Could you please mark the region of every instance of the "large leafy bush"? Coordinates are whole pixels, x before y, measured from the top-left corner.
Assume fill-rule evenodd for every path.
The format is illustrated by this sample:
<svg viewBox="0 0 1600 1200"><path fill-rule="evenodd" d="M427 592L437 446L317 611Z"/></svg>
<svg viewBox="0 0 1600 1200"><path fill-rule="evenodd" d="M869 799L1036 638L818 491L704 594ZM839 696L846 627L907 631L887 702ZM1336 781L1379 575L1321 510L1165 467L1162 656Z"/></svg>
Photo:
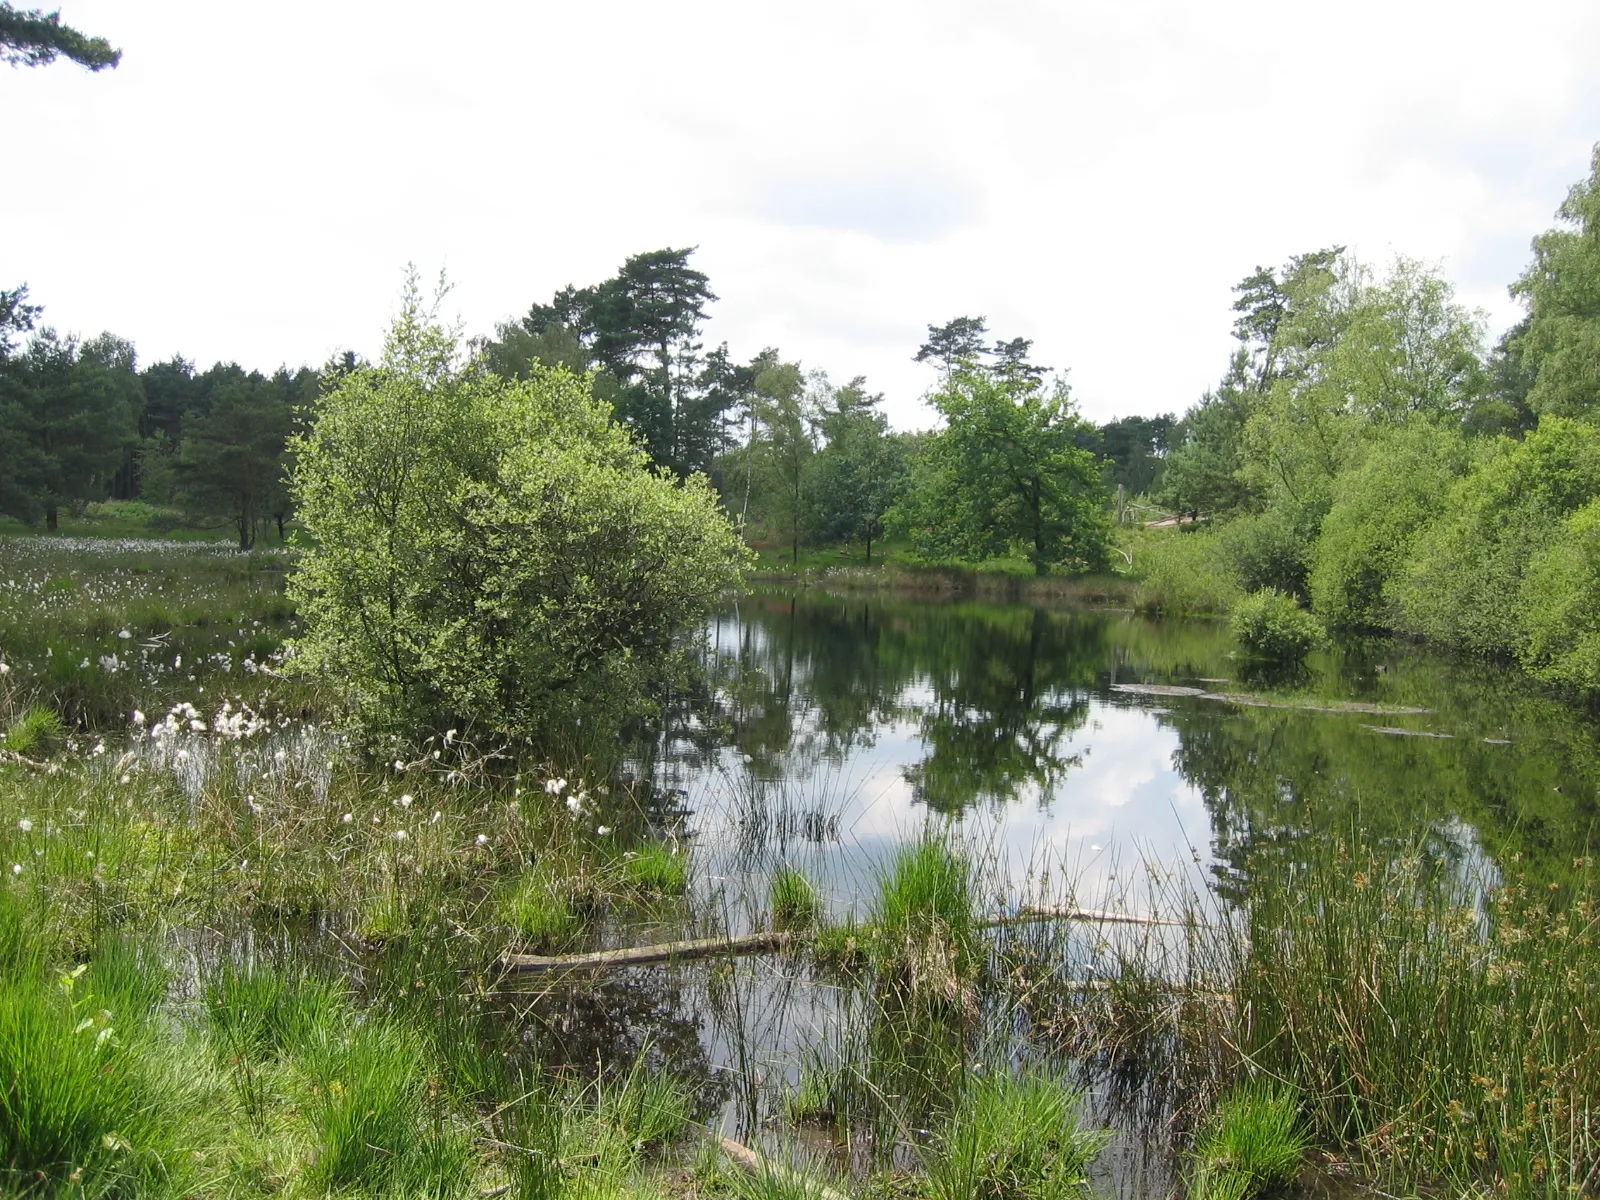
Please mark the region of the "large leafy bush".
<svg viewBox="0 0 1600 1200"><path fill-rule="evenodd" d="M1320 645L1326 640L1326 633L1320 621L1312 614L1300 608L1292 597L1268 587L1246 596L1235 605L1230 621L1232 632L1244 650L1253 657L1273 661L1294 661Z"/></svg>
<svg viewBox="0 0 1600 1200"><path fill-rule="evenodd" d="M1440 501L1443 516L1417 540L1413 560L1393 590L1401 611L1401 627L1426 638L1488 653L1521 654L1528 648L1527 616L1523 606L1523 581L1531 562L1557 537L1567 516L1600 494L1600 429L1574 420L1546 416L1523 443L1501 438L1490 446L1476 470L1465 477Z"/></svg>
<svg viewBox="0 0 1600 1200"><path fill-rule="evenodd" d="M1449 428L1421 423L1400 430L1372 447L1363 462L1335 480L1332 507L1324 519L1314 549L1308 589L1316 611L1334 625L1356 628L1385 628L1393 623L1393 581L1403 570L1416 541L1425 528L1440 517L1442 501L1470 463L1466 440Z"/></svg>
<svg viewBox="0 0 1600 1200"><path fill-rule="evenodd" d="M745 551L702 477L680 485L653 472L645 454L592 396L586 380L560 368L533 368L524 380L507 381L458 358L455 336L435 323L413 286L389 334L381 365L346 373L324 396L314 428L297 444L293 485L310 543L291 590L308 623L294 662L344 691L365 730L410 735L456 727L465 733L542 740L577 728L603 729L648 705L652 686L675 659L679 637L698 622L739 573Z"/></svg>

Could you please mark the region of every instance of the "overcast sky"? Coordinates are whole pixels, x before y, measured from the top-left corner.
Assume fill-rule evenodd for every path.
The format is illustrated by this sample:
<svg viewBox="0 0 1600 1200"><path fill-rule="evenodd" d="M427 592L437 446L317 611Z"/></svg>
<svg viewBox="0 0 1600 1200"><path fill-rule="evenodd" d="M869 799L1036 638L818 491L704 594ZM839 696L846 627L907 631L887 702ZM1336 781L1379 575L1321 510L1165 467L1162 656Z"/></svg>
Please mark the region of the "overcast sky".
<svg viewBox="0 0 1600 1200"><path fill-rule="evenodd" d="M919 401L932 372L909 361L930 322L981 313L997 335L1034 338L1037 361L1067 369L1089 417L1182 410L1222 373L1231 347L1230 286L1255 266L1336 242L1377 263L1398 252L1438 261L1497 331L1516 316L1505 290L1600 137L1600 5L1591 0L1473 3L1347 2L864 2L294 3L146 3L135 0L63 0L63 19L124 49L121 68L94 76L67 62L31 70L0 67L0 105L8 140L0 288L26 281L56 327L89 334L106 327L134 340L143 358L232 359L253 367L320 362L339 347L375 352L408 262L455 280L451 309L476 333L568 283L598 282L635 251L692 245L718 296L708 334L743 359L770 345L841 380L864 373L901 427L928 423Z"/></svg>

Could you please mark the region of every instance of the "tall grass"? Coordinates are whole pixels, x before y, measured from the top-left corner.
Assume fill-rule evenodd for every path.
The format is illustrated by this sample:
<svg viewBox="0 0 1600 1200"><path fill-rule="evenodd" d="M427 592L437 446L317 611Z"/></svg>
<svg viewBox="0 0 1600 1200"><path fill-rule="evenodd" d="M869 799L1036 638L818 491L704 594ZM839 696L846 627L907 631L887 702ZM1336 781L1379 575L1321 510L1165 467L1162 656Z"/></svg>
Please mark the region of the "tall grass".
<svg viewBox="0 0 1600 1200"><path fill-rule="evenodd" d="M1513 875L1482 908L1437 859L1333 842L1318 846L1295 873L1261 871L1250 901L1250 947L1238 971L1236 1005L1251 1016L1243 1051L1263 1070L1299 1084L1319 1142L1355 1145L1370 1160L1409 1181L1435 1177L1461 1188L1504 1179L1512 1195L1554 1194L1580 1185L1600 1155L1600 1043L1588 1032L1600 1026L1600 932L1594 875L1586 861L1570 892L1556 883L1540 889Z"/></svg>
<svg viewBox="0 0 1600 1200"><path fill-rule="evenodd" d="M1196 1139L1187 1188L1193 1200L1240 1200L1291 1186L1299 1176L1309 1140L1299 1122L1299 1098L1293 1091L1256 1084L1244 1085L1224 1097Z"/></svg>
<svg viewBox="0 0 1600 1200"><path fill-rule="evenodd" d="M963 854L941 839L926 836L899 849L887 873L881 877L867 940L879 979L911 999L961 1005L970 1004L969 988L977 971L979 952L976 909L971 866Z"/></svg>
<svg viewBox="0 0 1600 1200"><path fill-rule="evenodd" d="M1088 1167L1106 1143L1105 1135L1083 1123L1080 1096L1062 1077L1030 1069L1015 1074L1005 1065L970 1077L947 1127L924 1157L928 1194L935 1200L1070 1200L1088 1193Z"/></svg>

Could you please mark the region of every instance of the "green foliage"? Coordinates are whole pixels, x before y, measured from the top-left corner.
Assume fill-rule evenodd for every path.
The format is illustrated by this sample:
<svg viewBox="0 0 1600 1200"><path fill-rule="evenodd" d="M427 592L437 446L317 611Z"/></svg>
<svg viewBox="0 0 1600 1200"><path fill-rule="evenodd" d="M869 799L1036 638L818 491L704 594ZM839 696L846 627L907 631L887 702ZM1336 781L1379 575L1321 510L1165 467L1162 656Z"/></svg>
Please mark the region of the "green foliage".
<svg viewBox="0 0 1600 1200"><path fill-rule="evenodd" d="M342 1021L347 1000L333 983L294 969L270 969L263 966L246 967L229 962L222 965L207 981L204 994L207 1014L222 1057L265 1061L301 1051L326 1029Z"/></svg>
<svg viewBox="0 0 1600 1200"><path fill-rule="evenodd" d="M1534 260L1512 290L1528 304L1528 320L1513 348L1532 380L1525 400L1536 413L1564 416L1592 416L1600 399L1600 147L1595 146L1589 177L1575 184L1557 214L1567 228L1551 230L1533 240Z"/></svg>
<svg viewBox="0 0 1600 1200"><path fill-rule="evenodd" d="M1131 543L1132 570L1141 581L1135 604L1142 611L1206 614L1225 613L1242 592L1214 529L1146 530Z"/></svg>
<svg viewBox="0 0 1600 1200"><path fill-rule="evenodd" d="M1396 622L1393 582L1407 567L1415 542L1427 526L1441 517L1441 502L1471 462L1465 440L1449 429L1423 424L1404 429L1374 445L1359 466L1341 475L1334 485L1332 505L1316 541L1308 589L1316 611L1334 625L1356 628L1389 628Z"/></svg>
<svg viewBox="0 0 1600 1200"><path fill-rule="evenodd" d="M1251 490L1240 477L1244 465L1242 439L1251 408L1251 397L1241 381L1245 362L1242 350L1233 370L1216 393L1208 393L1179 421L1157 494L1160 501L1182 514L1193 516L1228 515L1240 510L1249 501Z"/></svg>
<svg viewBox="0 0 1600 1200"><path fill-rule="evenodd" d="M304 1112L316 1149L307 1174L316 1184L331 1190L359 1187L403 1194L444 1197L457 1195L466 1177L468 1137L434 1115L421 1041L397 1023L371 1017L340 1025L315 1027L301 1059L312 1088Z"/></svg>
<svg viewBox="0 0 1600 1200"><path fill-rule="evenodd" d="M580 721L590 730L617 722L647 705L652 686L674 663L676 642L738 578L744 552L702 478L678 483L650 472L646 457L575 376L559 368L539 368L525 381L507 381L456 360L456 340L425 314L414 281L388 338L383 365L351 371L327 394L313 429L296 443L295 493L312 543L290 588L307 624L294 661L299 672L337 680L366 730L412 734L454 727L480 735L543 738Z"/></svg>
<svg viewBox="0 0 1600 1200"><path fill-rule="evenodd" d="M859 542L865 546L867 562L871 562L872 544L884 536L884 516L904 492L906 480L905 443L889 434L887 418L876 408L883 396L867 394L863 377L826 395L817 425L825 441L814 467L811 489L818 511L814 524L816 537L828 543Z"/></svg>
<svg viewBox="0 0 1600 1200"><path fill-rule="evenodd" d="M1310 1141L1299 1119L1299 1099L1294 1090L1247 1084L1225 1095L1200 1131L1193 1150L1189 1180L1189 1195L1199 1200L1243 1200L1291 1186L1298 1177Z"/></svg>
<svg viewBox="0 0 1600 1200"><path fill-rule="evenodd" d="M1565 517L1600 493L1600 429L1572 420L1547 416L1522 443L1499 439L1486 446L1477 467L1443 497L1441 517L1418 538L1412 560L1393 590L1401 608L1401 628L1433 640L1487 653L1522 654L1527 648L1527 616L1523 600L1523 578L1533 558L1557 536Z"/></svg>
<svg viewBox="0 0 1600 1200"><path fill-rule="evenodd" d="M284 454L293 423L294 380L286 377L267 381L258 375L230 382L217 392L209 412L194 417L188 423L175 465L175 491L193 515L203 518L206 514L227 515L237 531L240 551L251 549L262 522L275 513L282 519L288 509L284 478ZM159 485L161 468L152 473L152 482Z"/></svg>
<svg viewBox="0 0 1600 1200"><path fill-rule="evenodd" d="M532 947L558 949L569 943L584 924L583 897L576 893L570 880L541 868L536 868L522 875L502 898L499 908L500 917Z"/></svg>
<svg viewBox="0 0 1600 1200"><path fill-rule="evenodd" d="M806 875L793 867L783 867L774 875L769 890L769 904L774 928L801 930L814 928L821 920L822 906L816 887Z"/></svg>
<svg viewBox="0 0 1600 1200"><path fill-rule="evenodd" d="M1539 678L1585 690L1600 690L1600 500L1595 500L1574 512L1547 543L1531 558L1519 598L1527 636L1520 655L1525 666Z"/></svg>
<svg viewBox="0 0 1600 1200"><path fill-rule="evenodd" d="M1233 576L1245 591L1272 588L1294 596L1305 596L1311 557L1320 524L1320 510L1285 502L1259 513L1238 517L1220 528L1216 541L1227 559Z"/></svg>
<svg viewBox="0 0 1600 1200"><path fill-rule="evenodd" d="M881 980L912 1003L959 1007L966 1003L978 965L978 937L971 864L942 840L925 838L900 846L887 873L882 876L866 939L867 949Z"/></svg>
<svg viewBox="0 0 1600 1200"><path fill-rule="evenodd" d="M1021 549L1039 576L1058 566L1072 571L1104 569L1111 544L1106 489L1092 453L1078 445L1090 430L1078 416L1064 382L1048 390L1031 378L1007 377L995 371L960 370L931 399L947 426L929 440L915 461L913 483L894 520L930 558L978 561Z"/></svg>
<svg viewBox="0 0 1600 1200"><path fill-rule="evenodd" d="M1243 649L1252 656L1271 661L1294 661L1324 643L1326 634L1320 621L1312 614L1301 608L1292 597L1274 589L1268 588L1251 593L1235 603L1230 621L1231 631Z"/></svg>
<svg viewBox="0 0 1600 1200"><path fill-rule="evenodd" d="M561 289L548 304L535 304L521 321L501 324L497 338L483 343L486 366L509 379L531 379L534 365L564 368L580 378L592 367L599 369L591 379L594 397L613 408L634 431L655 462L682 477L708 470L723 445L725 412L736 403L738 389L725 386L726 351L702 359L699 338L709 304L716 299L705 274L688 265L694 249L665 249L630 256L615 276L591 287Z"/></svg>
<svg viewBox="0 0 1600 1200"><path fill-rule="evenodd" d="M937 1200L1064 1200L1089 1194L1088 1168L1108 1140L1105 1134L1082 1125L1081 1097L1063 1078L1029 1069L1015 1075L1002 1068L970 1076L947 1127L931 1151L924 1153L928 1192Z"/></svg>
<svg viewBox="0 0 1600 1200"><path fill-rule="evenodd" d="M139 1027L136 1014L116 1012L114 995L98 988L93 964L54 978L42 971L19 971L13 963L0 976L0 1177L10 1195L52 1195L76 1185L83 1194L140 1195L160 1189L179 1193L193 1175L193 1159L182 1139L196 1133L188 1112L192 1082L153 1033Z"/></svg>
<svg viewBox="0 0 1600 1200"><path fill-rule="evenodd" d="M84 34L75 28L61 24L59 10L48 12L41 10L18 9L8 0L0 3L0 62L15 65L36 66L50 64L60 55L92 71L117 67L122 51L112 47L106 38Z"/></svg>
<svg viewBox="0 0 1600 1200"><path fill-rule="evenodd" d="M681 895L687 890L689 882L687 856L679 852L676 847L664 842L648 842L626 853L617 868L617 880L624 889L646 897L664 898Z"/></svg>
<svg viewBox="0 0 1600 1200"><path fill-rule="evenodd" d="M0 742L4 749L28 757L42 757L48 755L60 746L66 735L66 728L54 709L37 705L29 708L12 720Z"/></svg>

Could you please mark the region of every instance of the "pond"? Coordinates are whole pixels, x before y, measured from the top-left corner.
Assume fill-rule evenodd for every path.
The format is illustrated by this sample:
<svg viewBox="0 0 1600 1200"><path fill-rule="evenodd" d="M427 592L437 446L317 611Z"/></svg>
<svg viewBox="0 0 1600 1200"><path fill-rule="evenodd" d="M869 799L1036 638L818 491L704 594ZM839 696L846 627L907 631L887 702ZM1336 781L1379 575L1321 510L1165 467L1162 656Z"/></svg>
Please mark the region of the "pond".
<svg viewBox="0 0 1600 1200"><path fill-rule="evenodd" d="M654 780L660 829L694 847L697 911L734 930L758 925L774 868L795 865L817 880L832 918L864 917L897 848L933 829L956 839L981 863L987 908L1006 908L1036 889L1097 910L1161 916L1203 896L1222 910L1245 893L1261 850L1319 832L1437 856L1480 901L1506 861L1555 876L1593 844L1600 752L1590 718L1505 668L1385 639L1346 641L1285 672L1242 661L1223 621L1149 619L1126 611L910 600L815 591L762 591L729 603L709 625L701 652L703 686L674 703L655 743L634 767ZM855 1053L863 1022L837 988L776 960L746 959L732 965L642 970L544 993L544 1027L563 1026L568 1056L587 1050L584 1015L615 1034L618 1011L656 1014L629 1031L687 1052L724 1104L725 1122L750 1138L779 1138L785 1097ZM1100 1188L1124 1195L1170 1194L1175 1094L1148 1076L1130 1079L1080 1059L1073 1069L1118 1137L1100 1163ZM1062 960L1079 971L1114 970L1115 934L1087 930ZM999 1038L1010 1057L1029 1053L1010 1010L991 1016L981 1040ZM608 943L652 940L646 930L611 928Z"/></svg>
<svg viewBox="0 0 1600 1200"><path fill-rule="evenodd" d="M1245 885L1243 864L1263 842L1314 829L1432 843L1472 871L1513 854L1553 863L1585 852L1594 831L1600 748L1589 717L1508 670L1385 639L1347 642L1286 673L1242 661L1223 622L1150 619L1121 611L928 602L810 592L762 591L729 604L710 625L703 652L705 692L676 706L650 759L656 780L678 799L708 876L737 882L755 852L800 865L824 882L830 904L845 910L860 903L892 848L930 825L955 829L1014 882L1046 869L1072 878L1084 903L1115 901L1148 864L1187 872L1227 894Z"/></svg>
<svg viewBox="0 0 1600 1200"><path fill-rule="evenodd" d="M0 651L12 697L39 695L67 719L68 775L13 773L21 792L0 798L0 838L17 890L92 937L105 904L134 929L159 929L178 962L177 1011L226 965L337 976L357 1005L422 1025L481 1115L516 1099L527 1072L608 1073L642 1062L692 1092L697 1119L767 1151L801 1151L862 1183L873 1168L917 1164L962 1080L987 1067L1028 1065L1064 1075L1087 1096L1088 1122L1114 1134L1094 1173L1102 1194L1171 1196L1188 1134L1238 1062L1216 1048L1241 1028L1233 1002L1251 969L1277 970L1285 924L1239 933L1262 893L1292 897L1317 846L1348 844L1375 861L1424 861L1446 879L1468 959L1486 946L1490 898L1503 881L1585 907L1574 881L1594 842L1600 755L1594 716L1502 666L1387 639L1344 639L1288 670L1241 659L1223 621L1154 619L1107 607L907 599L892 593L767 588L727 601L693 645L697 668L611 774L615 749L569 771L583 814L571 820L542 765L468 773L424 750L412 761L372 761L349 750L316 689L280 671L295 618L280 594L285 564L154 546L0 546ZM897 855L931 837L967 856L982 935L960 985L929 1009L883 984L882 957L852 966L849 941L870 925ZM494 965L502 950L582 951L766 929L773 921L772 885L786 867L815 882L826 917L812 952L684 961L605 972L505 974ZM549 944L506 912L523 885L559 872L604 882ZM663 852L689 881L655 893L618 886L633 859ZM1022 922L1027 904L1093 911L1094 920ZM1194 919L1183 929L1103 918ZM1503 998L1480 988L1485 1030ZM1515 1041L1499 1028L1482 1046Z"/></svg>

